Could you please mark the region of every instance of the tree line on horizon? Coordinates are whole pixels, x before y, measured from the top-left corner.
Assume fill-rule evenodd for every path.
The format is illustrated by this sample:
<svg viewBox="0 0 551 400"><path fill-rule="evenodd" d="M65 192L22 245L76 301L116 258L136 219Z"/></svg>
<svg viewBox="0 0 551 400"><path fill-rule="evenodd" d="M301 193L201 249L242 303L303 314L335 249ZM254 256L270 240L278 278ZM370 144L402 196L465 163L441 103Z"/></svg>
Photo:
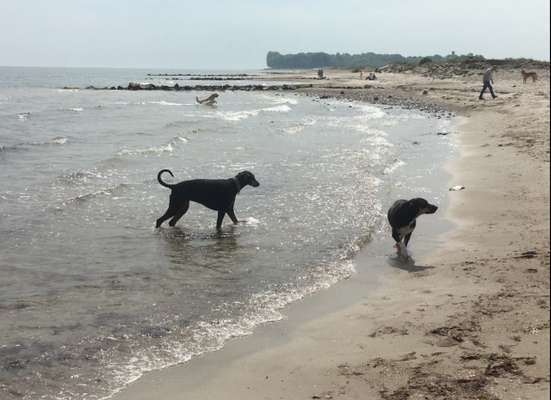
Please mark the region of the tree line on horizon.
<svg viewBox="0 0 551 400"><path fill-rule="evenodd" d="M266 58L267 66L274 69L302 69L332 67L337 68L361 68L370 67L377 68L389 64L403 63L406 64L422 64L435 62L436 63L470 60L486 60L483 56L470 53L465 55L458 55L454 52L445 56L438 55L426 56L403 56L400 54L381 54L370 52L358 54L341 53L331 54L323 52L313 52L290 54L284 54L274 51L268 51Z"/></svg>

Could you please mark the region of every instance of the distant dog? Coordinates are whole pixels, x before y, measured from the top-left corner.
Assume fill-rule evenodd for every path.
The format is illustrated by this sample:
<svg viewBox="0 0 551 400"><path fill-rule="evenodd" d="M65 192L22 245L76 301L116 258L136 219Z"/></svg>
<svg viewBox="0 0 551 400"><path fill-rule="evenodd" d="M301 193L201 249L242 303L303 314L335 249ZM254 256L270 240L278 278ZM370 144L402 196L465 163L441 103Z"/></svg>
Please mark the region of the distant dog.
<svg viewBox="0 0 551 400"><path fill-rule="evenodd" d="M196 95L196 102L199 104L211 105L215 105L217 101L216 98L220 96L216 93L214 93L204 99L199 99Z"/></svg>
<svg viewBox="0 0 551 400"><path fill-rule="evenodd" d="M531 77L533 82L537 81L538 77L536 72L528 72L523 69L521 69L521 73L523 78L523 83L526 83L528 78Z"/></svg>
<svg viewBox="0 0 551 400"><path fill-rule="evenodd" d="M164 172L168 172L172 176L174 176L169 169L164 169L158 172L157 179L160 184L172 190L168 208L164 215L157 219L156 224L156 228L160 227L164 221L171 219L168 224L173 227L178 221L188 210L190 201L196 202L218 212L216 228L220 230L224 216L227 214L232 220L234 224L239 223L234 211L234 204L236 196L244 186L250 185L254 187L258 187L259 183L251 172L247 171L241 172L234 177L229 179L211 180L213 179L200 179L184 181L176 184L169 184L164 182L160 177Z"/></svg>
<svg viewBox="0 0 551 400"><path fill-rule="evenodd" d="M407 257L407 245L416 226L416 218L423 214L432 214L436 212L438 207L429 203L425 199L419 198L415 198L410 200L397 200L390 208L387 214L388 220L392 229L392 236L396 242L398 253L401 256Z"/></svg>

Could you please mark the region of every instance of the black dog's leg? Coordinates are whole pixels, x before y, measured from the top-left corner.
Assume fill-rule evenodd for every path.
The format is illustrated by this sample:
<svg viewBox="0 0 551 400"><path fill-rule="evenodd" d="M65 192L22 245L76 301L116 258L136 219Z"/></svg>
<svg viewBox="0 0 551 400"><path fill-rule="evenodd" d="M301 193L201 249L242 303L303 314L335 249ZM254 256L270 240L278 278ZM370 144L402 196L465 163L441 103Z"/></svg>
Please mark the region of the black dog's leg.
<svg viewBox="0 0 551 400"><path fill-rule="evenodd" d="M407 246L412 234L412 232L408 234L405 237L404 241L406 248Z"/></svg>
<svg viewBox="0 0 551 400"><path fill-rule="evenodd" d="M189 201L187 201L177 212L172 218L169 222L169 224L171 227L175 226L179 219L188 211L189 207Z"/></svg>
<svg viewBox="0 0 551 400"><path fill-rule="evenodd" d="M233 209L231 209L227 211L228 216L231 218L234 224L238 224L239 222L237 218Z"/></svg>
<svg viewBox="0 0 551 400"><path fill-rule="evenodd" d="M178 208L174 199L172 195L171 194L168 208L164 215L157 219L156 224L156 228L159 228L162 224L165 221L172 217L177 213L178 209Z"/></svg>
<svg viewBox="0 0 551 400"><path fill-rule="evenodd" d="M170 218L176 214L176 209L174 208L169 207L163 216L160 217L156 222L156 228L159 228L162 224L162 223Z"/></svg>
<svg viewBox="0 0 551 400"><path fill-rule="evenodd" d="M392 236L396 242L397 244L401 242L402 239L399 233L396 229L392 229Z"/></svg>
<svg viewBox="0 0 551 400"><path fill-rule="evenodd" d="M226 212L224 211L218 211L218 214L216 227L219 232L221 230L222 222L224 218Z"/></svg>

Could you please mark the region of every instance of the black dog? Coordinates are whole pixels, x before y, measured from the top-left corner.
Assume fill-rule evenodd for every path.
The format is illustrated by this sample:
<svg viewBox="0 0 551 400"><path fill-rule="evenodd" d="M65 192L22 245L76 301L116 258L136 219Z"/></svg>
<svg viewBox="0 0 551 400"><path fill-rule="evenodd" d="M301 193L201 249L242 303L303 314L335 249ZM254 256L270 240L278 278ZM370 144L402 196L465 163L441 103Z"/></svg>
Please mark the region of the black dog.
<svg viewBox="0 0 551 400"><path fill-rule="evenodd" d="M226 212L232 220L234 224L238 223L234 210L234 206L235 198L242 188L248 185L255 187L260 186L252 173L248 171L241 172L233 178L216 180L206 179L200 179L184 181L177 184L167 184L161 179L161 175L166 172L173 176L172 172L166 168L158 172L157 178L160 184L172 190L168 210L155 222L158 229L164 221L171 218L169 225L174 226L177 222L188 210L190 201L196 202L218 212L217 225L217 230L221 229L222 222Z"/></svg>
<svg viewBox="0 0 551 400"><path fill-rule="evenodd" d="M392 205L388 211L388 220L392 228L392 236L396 242L399 254L402 255L402 251L405 251L405 255L407 255L407 245L416 226L416 218L423 214L432 214L436 212L438 207L429 203L425 199L419 198L415 198L408 201L406 200L398 200ZM404 240L404 248L401 247L402 240Z"/></svg>

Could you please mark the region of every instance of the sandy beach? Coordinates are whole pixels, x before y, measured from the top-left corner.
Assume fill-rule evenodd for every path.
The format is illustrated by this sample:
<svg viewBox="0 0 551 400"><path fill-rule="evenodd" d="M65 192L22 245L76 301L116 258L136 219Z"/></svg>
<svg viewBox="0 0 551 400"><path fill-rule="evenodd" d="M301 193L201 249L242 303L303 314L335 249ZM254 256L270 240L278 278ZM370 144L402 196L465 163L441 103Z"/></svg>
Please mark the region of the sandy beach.
<svg viewBox="0 0 551 400"><path fill-rule="evenodd" d="M456 113L461 121L458 130L452 133L460 154L447 168L450 175L449 187L462 184L465 190L449 192L449 205L446 217L454 227L418 254L415 266L401 268L383 267L376 289L371 290L369 298L361 298L362 280L350 279L288 308L288 320L259 328L253 336L236 340L218 352L212 353L186 364L147 374L114 397L118 399L378 399L393 400L420 399L549 399L549 72L539 70L540 80L523 84L519 71L498 71L495 77L498 99L479 101L480 79L475 76L447 79L434 79L416 74L383 74L367 88L353 89L367 84L349 72L327 71L329 80L302 92L314 96L327 96L378 103L440 108ZM371 259L364 254L355 261L358 265Z"/></svg>

